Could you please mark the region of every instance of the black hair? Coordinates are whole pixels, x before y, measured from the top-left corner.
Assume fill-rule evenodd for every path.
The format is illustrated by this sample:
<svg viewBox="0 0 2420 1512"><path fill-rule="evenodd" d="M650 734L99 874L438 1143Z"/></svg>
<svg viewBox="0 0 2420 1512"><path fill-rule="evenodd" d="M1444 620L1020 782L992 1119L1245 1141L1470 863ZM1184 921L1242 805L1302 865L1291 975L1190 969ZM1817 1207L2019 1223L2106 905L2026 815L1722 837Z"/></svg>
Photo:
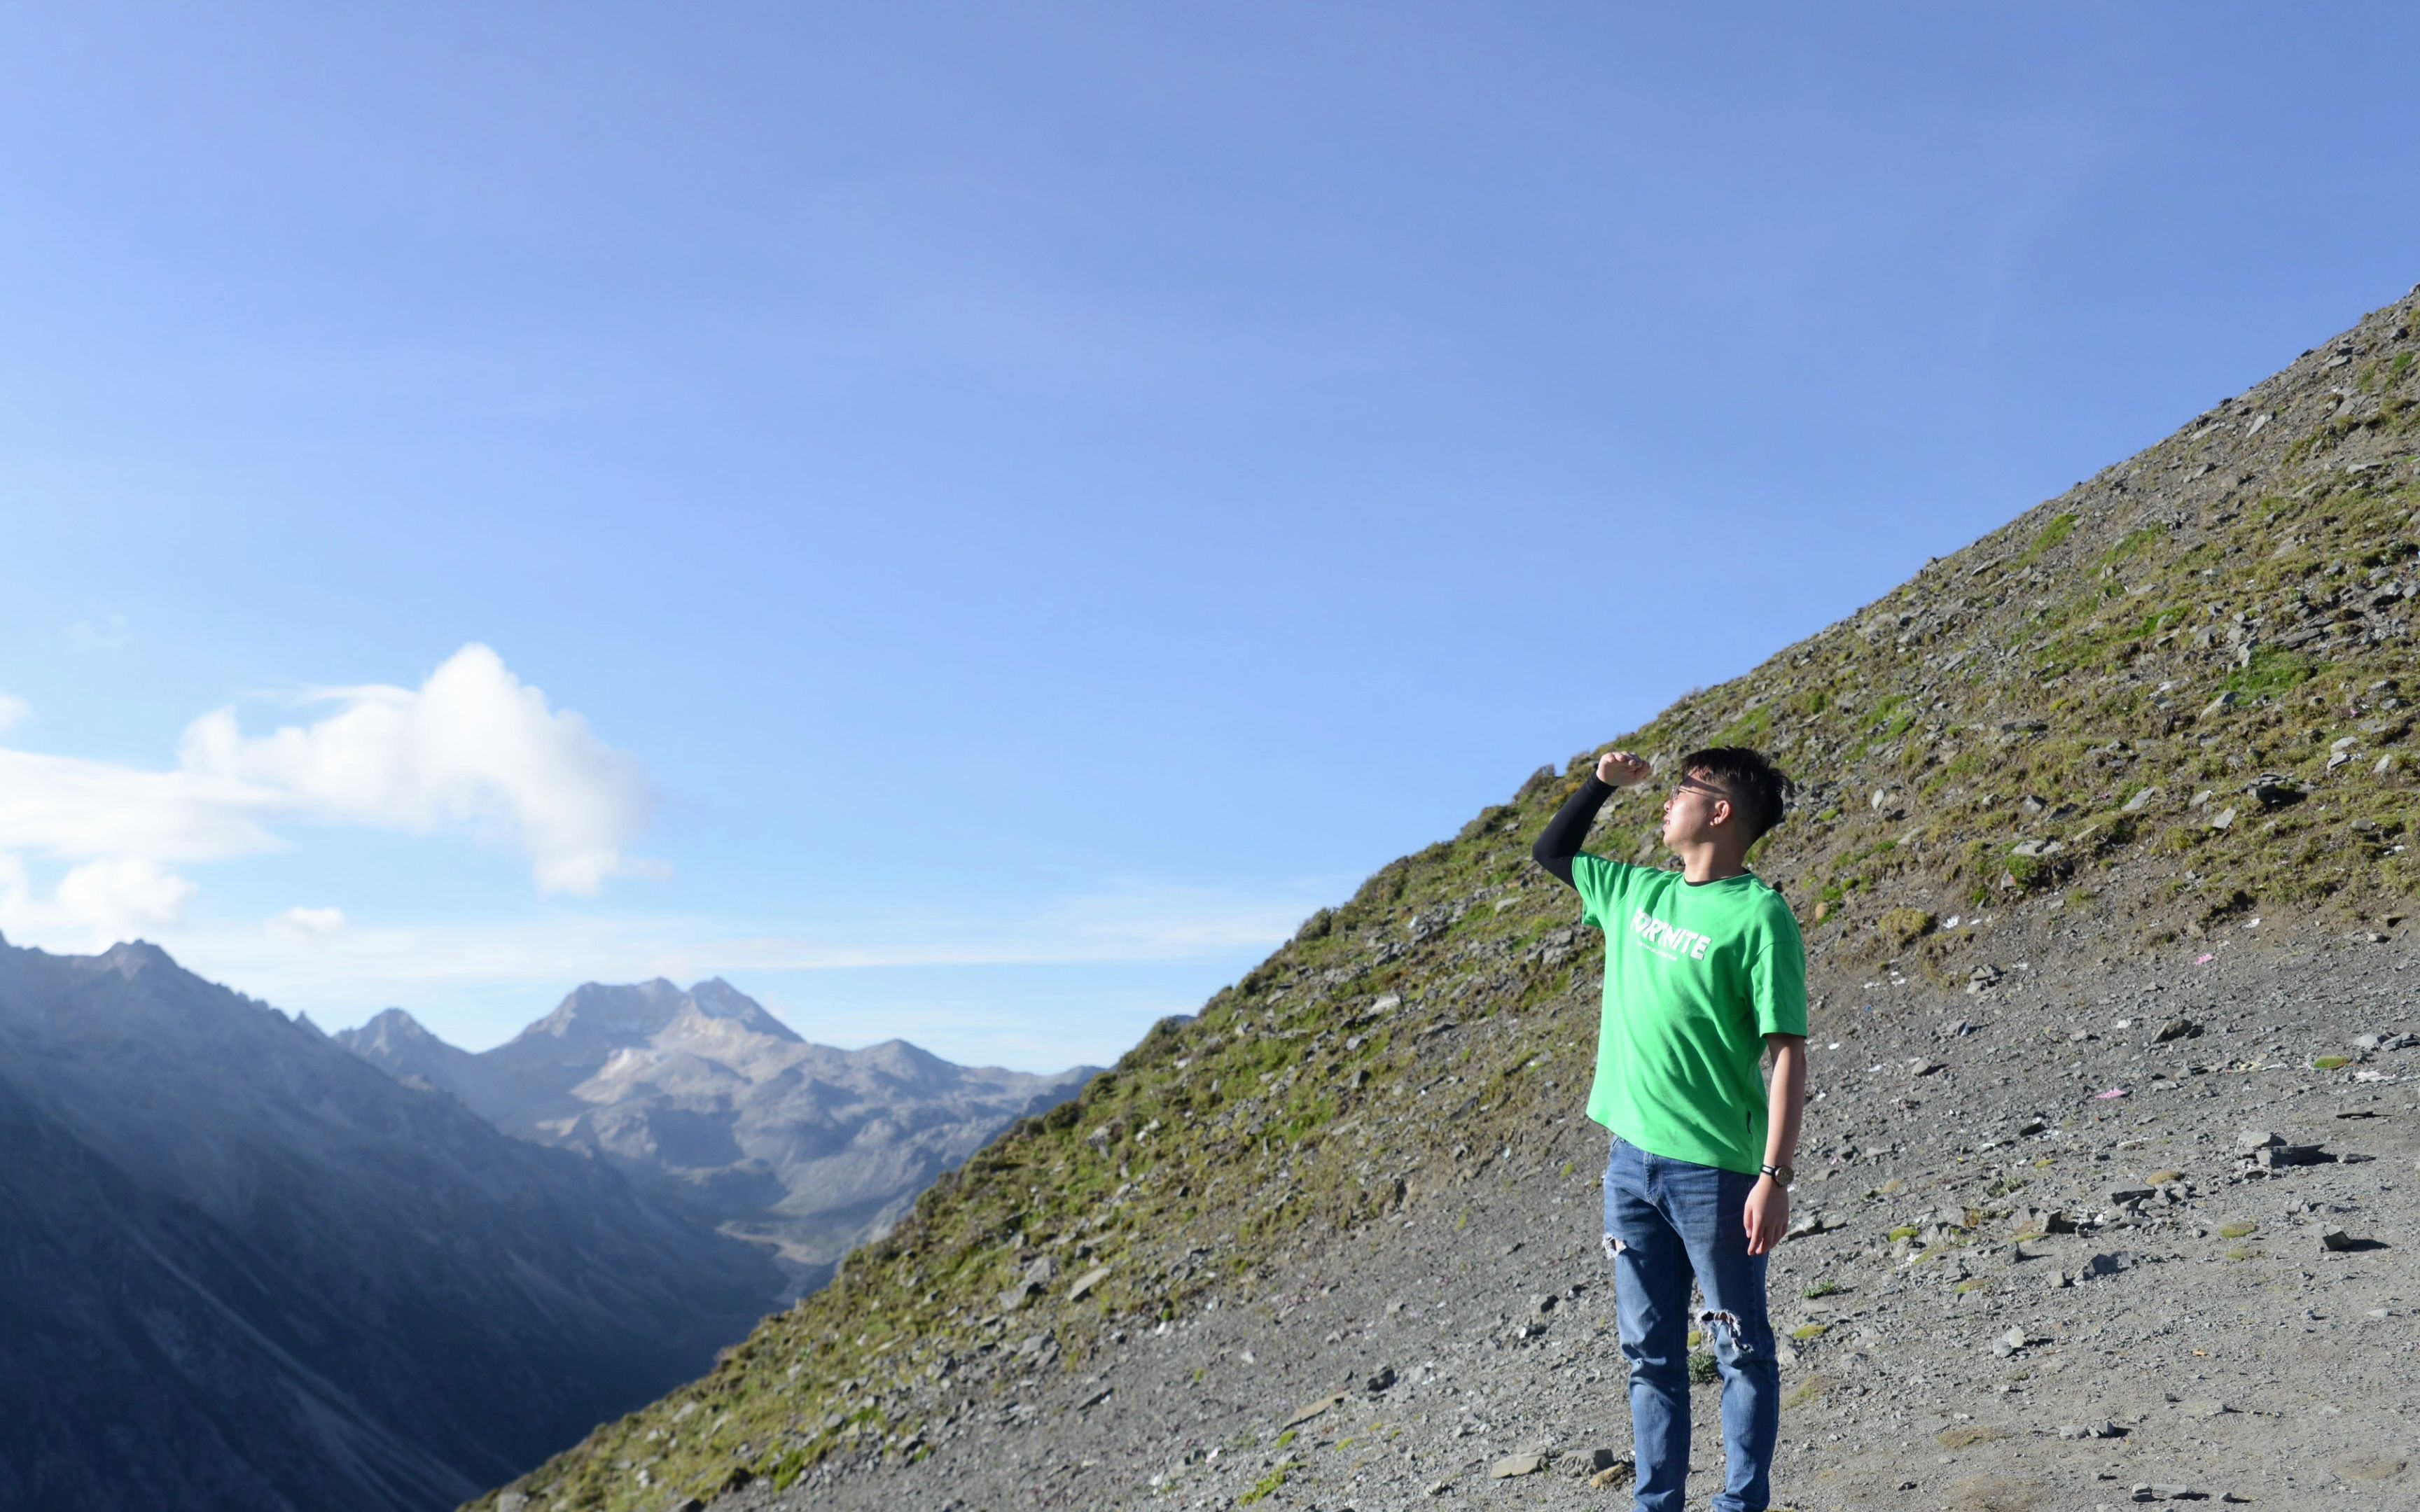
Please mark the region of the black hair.
<svg viewBox="0 0 2420 1512"><path fill-rule="evenodd" d="M1678 766L1683 775L1703 772L1730 795L1734 812L1748 829L1750 845L1782 822L1794 783L1763 754L1750 748L1718 747L1694 751L1683 757Z"/></svg>

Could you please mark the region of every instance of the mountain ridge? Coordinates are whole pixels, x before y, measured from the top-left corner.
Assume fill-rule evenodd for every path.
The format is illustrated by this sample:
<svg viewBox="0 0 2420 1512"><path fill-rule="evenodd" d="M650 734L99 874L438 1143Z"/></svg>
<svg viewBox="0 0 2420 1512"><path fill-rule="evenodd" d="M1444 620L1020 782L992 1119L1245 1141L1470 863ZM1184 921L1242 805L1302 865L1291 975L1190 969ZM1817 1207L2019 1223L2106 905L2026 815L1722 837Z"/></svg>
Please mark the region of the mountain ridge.
<svg viewBox="0 0 2420 1512"><path fill-rule="evenodd" d="M787 1269L795 1293L814 1289L849 1249L883 1232L927 1184L1016 1119L1051 1107L1079 1088L1094 1067L1041 1074L956 1065L899 1040L847 1052L809 1042L729 982L714 977L684 989L664 979L625 985L586 982L504 1043L477 1054L448 1045L397 1008L333 1037L339 1045L394 1075L453 1095L472 1111L513 1136L600 1156L725 1232L768 1248Z"/></svg>
<svg viewBox="0 0 2420 1512"><path fill-rule="evenodd" d="M700 1367L779 1297L779 1275L760 1256L643 1199L610 1169L509 1139L445 1098L402 1087L276 1010L188 973L155 945L132 941L88 958L0 948L0 1197L12 1216L0 1237L15 1319L0 1335L0 1402L19 1448L0 1459L0 1504L112 1508L141 1493L161 1505L417 1511L448 1503Z"/></svg>

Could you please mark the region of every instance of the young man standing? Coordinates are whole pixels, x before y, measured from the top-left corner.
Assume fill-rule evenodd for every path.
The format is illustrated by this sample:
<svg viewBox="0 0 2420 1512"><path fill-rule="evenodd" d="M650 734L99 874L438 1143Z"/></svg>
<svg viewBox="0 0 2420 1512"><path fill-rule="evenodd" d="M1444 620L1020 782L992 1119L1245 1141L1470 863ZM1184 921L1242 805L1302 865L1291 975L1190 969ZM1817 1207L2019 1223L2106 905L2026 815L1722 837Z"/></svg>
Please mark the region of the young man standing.
<svg viewBox="0 0 2420 1512"><path fill-rule="evenodd" d="M1683 757L1680 780L1665 801L1663 841L1683 864L1679 872L1622 864L1579 851L1598 810L1614 790L1647 779L1648 762L1612 750L1549 824L1532 850L1535 861L1579 891L1584 920L1606 933L1603 1007L1596 1071L1586 1111L1613 1134L1606 1182L1605 1245L1615 1265L1618 1318L1635 1426L1637 1512L1683 1512L1691 1435L1686 1335L1694 1322L1716 1350L1729 1475L1715 1512L1761 1512L1770 1503L1770 1469L1778 1431L1778 1375L1766 1297L1766 1255L1784 1234L1804 1099L1807 1018L1803 942L1786 900L1744 866L1749 846L1781 819L1789 781L1758 751L1720 747ZM1774 1067L1768 1089L1759 1065L1769 1047ZM1702 1309L1690 1313L1692 1279L1703 1294Z"/></svg>

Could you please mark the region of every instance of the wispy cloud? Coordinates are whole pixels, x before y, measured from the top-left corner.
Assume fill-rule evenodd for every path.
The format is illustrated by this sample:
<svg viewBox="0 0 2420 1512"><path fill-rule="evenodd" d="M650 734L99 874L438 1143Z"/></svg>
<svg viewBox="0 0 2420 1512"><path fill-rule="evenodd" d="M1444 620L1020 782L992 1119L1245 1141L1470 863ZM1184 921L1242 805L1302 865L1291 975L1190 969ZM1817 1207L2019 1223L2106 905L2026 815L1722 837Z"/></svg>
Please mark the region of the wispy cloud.
<svg viewBox="0 0 2420 1512"><path fill-rule="evenodd" d="M114 654L132 644L133 637L125 614L113 612L97 617L79 620L68 627L68 640L71 648L82 653Z"/></svg>
<svg viewBox="0 0 2420 1512"><path fill-rule="evenodd" d="M169 870L279 847L278 824L304 820L415 832L458 828L522 854L541 891L594 895L609 878L650 868L629 851L646 823L650 796L636 761L601 742L577 714L551 709L541 689L523 684L490 648L473 643L445 660L417 690L381 685L316 690L306 697L334 709L319 721L247 736L231 707L206 714L184 731L177 766L163 771L0 748L0 855L18 856L0 898L0 928L22 929L41 918L80 920L101 930L174 922L195 886ZM21 857L28 855L71 865L53 899L34 898Z"/></svg>
<svg viewBox="0 0 2420 1512"><path fill-rule="evenodd" d="M0 733L32 718L31 705L23 699L6 694L0 694Z"/></svg>
<svg viewBox="0 0 2420 1512"><path fill-rule="evenodd" d="M345 930L348 921L342 909L335 907L295 906L271 917L267 925L271 933L288 939L323 940L334 938Z"/></svg>
<svg viewBox="0 0 2420 1512"><path fill-rule="evenodd" d="M1207 960L1268 949L1284 939L1334 887L1306 884L1259 895L1187 887L1132 887L972 921L961 915L860 919L843 928L748 931L708 918L611 916L560 910L498 922L380 923L347 918L335 909L289 909L256 925L198 925L154 935L192 968L273 1002L341 1018L349 1010L448 995L464 989L524 988L548 998L585 980L627 981L662 976L685 983L711 976L914 968L1140 964Z"/></svg>

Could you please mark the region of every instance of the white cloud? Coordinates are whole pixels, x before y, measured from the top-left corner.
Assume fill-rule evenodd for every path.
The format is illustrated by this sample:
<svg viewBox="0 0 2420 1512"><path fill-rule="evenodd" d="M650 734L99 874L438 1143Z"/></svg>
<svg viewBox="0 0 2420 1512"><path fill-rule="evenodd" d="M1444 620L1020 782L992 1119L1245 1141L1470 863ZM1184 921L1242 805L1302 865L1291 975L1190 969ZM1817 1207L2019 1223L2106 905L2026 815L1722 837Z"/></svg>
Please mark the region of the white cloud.
<svg viewBox="0 0 2420 1512"><path fill-rule="evenodd" d="M628 853L647 818L648 794L636 762L599 741L577 714L551 709L541 690L521 683L490 648L473 643L450 657L416 690L380 685L324 690L312 696L338 708L318 722L247 737L231 708L209 713L187 729L176 768L164 771L0 748L0 847L70 861L202 862L272 848L282 843L271 825L298 818L423 833L453 825L520 851L542 890L593 894L608 878L649 868Z"/></svg>
<svg viewBox="0 0 2420 1512"><path fill-rule="evenodd" d="M57 887L57 905L61 913L72 921L90 926L100 937L120 938L170 927L181 922L187 904L198 888L152 859L122 858L90 862L70 869Z"/></svg>
<svg viewBox="0 0 2420 1512"><path fill-rule="evenodd" d="M295 906L273 916L267 923L271 933L287 938L314 939L330 939L341 933L347 926L347 919L341 908L332 907Z"/></svg>
<svg viewBox="0 0 2420 1512"><path fill-rule="evenodd" d="M0 693L0 733L32 717L32 707L23 699Z"/></svg>

